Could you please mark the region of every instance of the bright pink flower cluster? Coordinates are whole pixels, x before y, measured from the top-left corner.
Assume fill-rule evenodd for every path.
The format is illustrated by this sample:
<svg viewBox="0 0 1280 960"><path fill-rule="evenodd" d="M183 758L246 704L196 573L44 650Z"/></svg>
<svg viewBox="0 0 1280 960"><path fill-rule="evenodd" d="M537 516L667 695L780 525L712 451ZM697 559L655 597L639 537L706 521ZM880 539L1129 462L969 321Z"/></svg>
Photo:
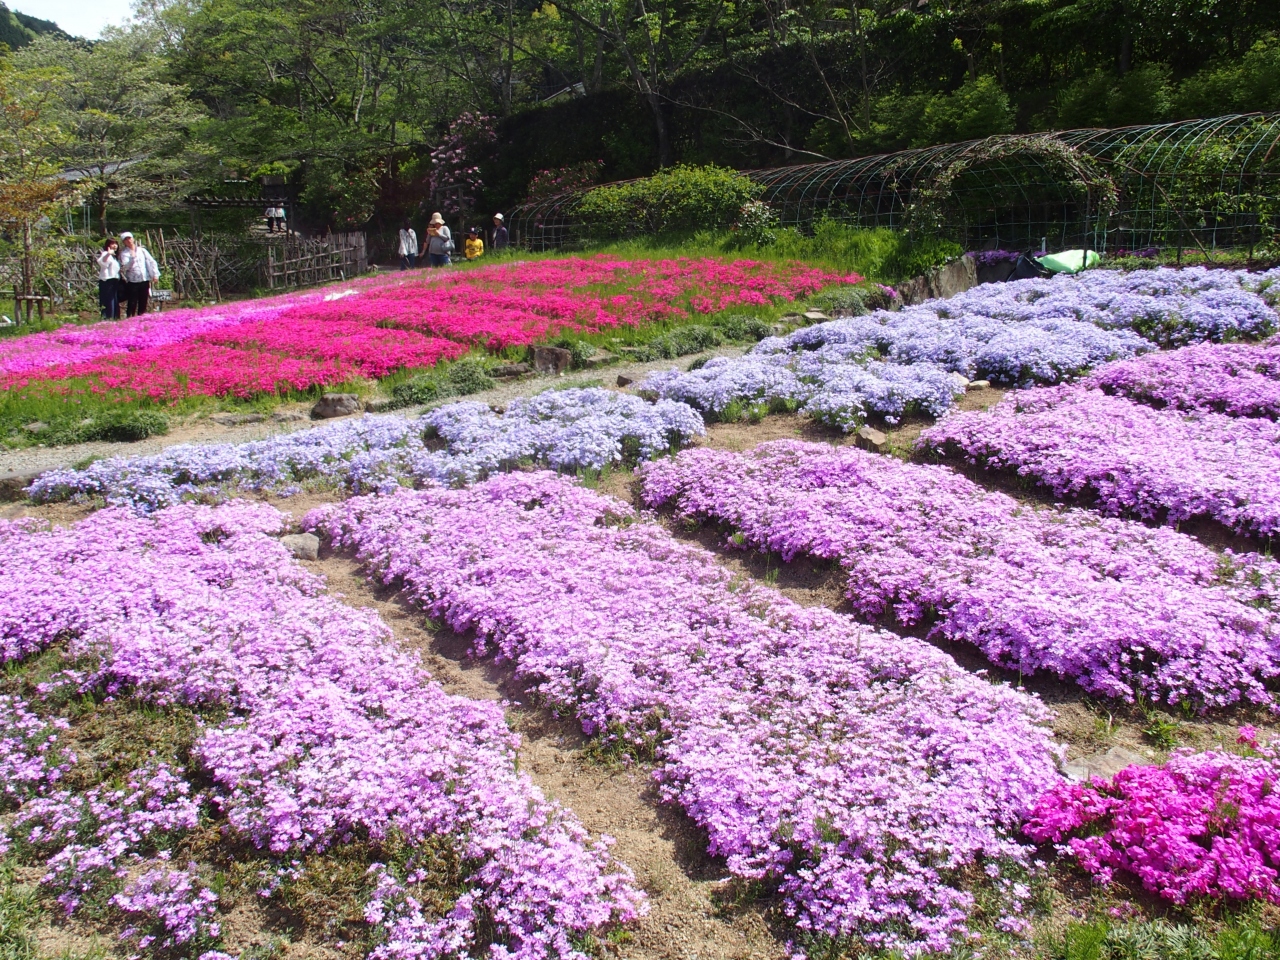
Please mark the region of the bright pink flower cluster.
<svg viewBox="0 0 1280 960"><path fill-rule="evenodd" d="M59 330L10 341L0 362L0 389L17 389L36 382L88 377L101 387L161 399L201 394L241 396L341 382L355 376L380 377L400 368L428 367L477 346L496 349L530 344L562 331L595 331L801 298L831 284L859 282L857 275L840 275L804 266L713 259L633 260L597 256L501 264L465 271L403 274L353 283L341 290L313 291L250 302Z"/></svg>
<svg viewBox="0 0 1280 960"><path fill-rule="evenodd" d="M1146 888L1180 905L1196 899L1261 899L1280 904L1280 764L1268 753L1256 758L1209 752L1174 755L1164 767L1136 765L1121 770L1110 782L1098 778L1087 784L1062 784L1039 799L1023 830L1037 842L1054 841L1100 883L1110 883L1118 870L1136 876Z"/></svg>

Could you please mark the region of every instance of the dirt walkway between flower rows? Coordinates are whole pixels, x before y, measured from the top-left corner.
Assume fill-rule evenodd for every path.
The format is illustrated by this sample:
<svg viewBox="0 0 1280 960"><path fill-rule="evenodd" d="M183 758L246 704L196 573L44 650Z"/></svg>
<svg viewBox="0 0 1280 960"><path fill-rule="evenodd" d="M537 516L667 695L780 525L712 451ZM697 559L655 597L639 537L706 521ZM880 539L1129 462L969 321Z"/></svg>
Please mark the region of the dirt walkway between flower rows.
<svg viewBox="0 0 1280 960"><path fill-rule="evenodd" d="M621 943L604 943L603 949L630 960L773 960L788 955L784 943L770 932L763 904L720 904L717 895L727 890L724 864L706 855L707 835L676 808L660 803L647 768L609 765L587 757L588 742L576 721L556 718L549 710L533 707L510 669L468 657L469 640L446 629L432 629L423 614L390 589L369 581L361 565L351 557L323 550L319 560L302 564L327 579L330 591L354 607L375 609L403 647L419 651L428 670L451 693L475 699L506 701L509 720L522 737L519 765L546 795L572 810L594 837L603 834L615 838L612 856L632 869L650 899L650 914L630 926ZM275 502L278 507L298 519L326 498L310 497Z"/></svg>

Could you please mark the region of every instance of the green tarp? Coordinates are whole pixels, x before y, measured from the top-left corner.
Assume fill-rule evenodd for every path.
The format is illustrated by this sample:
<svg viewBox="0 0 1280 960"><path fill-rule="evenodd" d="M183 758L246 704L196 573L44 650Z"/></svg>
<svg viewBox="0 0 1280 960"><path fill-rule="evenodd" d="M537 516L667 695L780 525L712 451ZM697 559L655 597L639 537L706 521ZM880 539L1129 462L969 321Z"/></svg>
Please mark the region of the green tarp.
<svg viewBox="0 0 1280 960"><path fill-rule="evenodd" d="M1100 262L1101 258L1097 252L1090 250L1069 250L1054 254L1050 254L1037 258L1039 263L1048 269L1056 273L1075 274L1086 268L1094 266Z"/></svg>

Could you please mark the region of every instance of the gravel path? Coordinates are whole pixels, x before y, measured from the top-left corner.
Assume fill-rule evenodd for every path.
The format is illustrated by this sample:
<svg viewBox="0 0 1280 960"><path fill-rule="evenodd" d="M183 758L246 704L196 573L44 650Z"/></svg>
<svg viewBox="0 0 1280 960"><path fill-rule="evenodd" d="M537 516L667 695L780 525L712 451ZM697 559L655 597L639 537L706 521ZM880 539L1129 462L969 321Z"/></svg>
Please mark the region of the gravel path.
<svg viewBox="0 0 1280 960"><path fill-rule="evenodd" d="M278 434L308 429L329 421L311 421L309 417L310 403L282 404L263 422L227 426L214 420L220 414L196 416L175 424L168 434L132 443L96 442L56 447L34 447L0 451L0 474L34 472L69 467L92 458L153 454L172 446L189 443L201 444L251 441ZM563 375L532 375L500 383L495 388L463 398L502 406L517 397L533 395L554 386L602 386L614 388L619 375L628 377L638 383L651 371L685 367L696 358L715 356L739 356L749 348L731 345L684 358L646 363L617 363L595 370L574 371ZM411 414L420 411L420 406L396 412Z"/></svg>

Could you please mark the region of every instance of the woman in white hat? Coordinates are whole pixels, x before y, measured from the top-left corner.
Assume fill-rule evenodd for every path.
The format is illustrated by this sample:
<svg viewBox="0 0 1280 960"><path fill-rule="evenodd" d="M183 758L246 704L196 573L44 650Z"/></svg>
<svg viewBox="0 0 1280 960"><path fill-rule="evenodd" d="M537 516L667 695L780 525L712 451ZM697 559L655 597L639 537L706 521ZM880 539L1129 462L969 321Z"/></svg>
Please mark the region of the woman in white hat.
<svg viewBox="0 0 1280 960"><path fill-rule="evenodd" d="M150 253L135 240L131 232L122 232L120 236L121 248L119 252L120 274L126 306L126 315L131 317L147 313L150 284L160 278L158 265Z"/></svg>
<svg viewBox="0 0 1280 960"><path fill-rule="evenodd" d="M504 215L501 212L494 214L493 221L494 226L492 236L491 249L496 252L506 248L509 244L509 238L508 229L505 225Z"/></svg>
<svg viewBox="0 0 1280 960"><path fill-rule="evenodd" d="M450 230L445 224L442 214L436 211L432 215L427 228L427 246L428 262L431 267L443 267L450 265L450 254L454 248Z"/></svg>

